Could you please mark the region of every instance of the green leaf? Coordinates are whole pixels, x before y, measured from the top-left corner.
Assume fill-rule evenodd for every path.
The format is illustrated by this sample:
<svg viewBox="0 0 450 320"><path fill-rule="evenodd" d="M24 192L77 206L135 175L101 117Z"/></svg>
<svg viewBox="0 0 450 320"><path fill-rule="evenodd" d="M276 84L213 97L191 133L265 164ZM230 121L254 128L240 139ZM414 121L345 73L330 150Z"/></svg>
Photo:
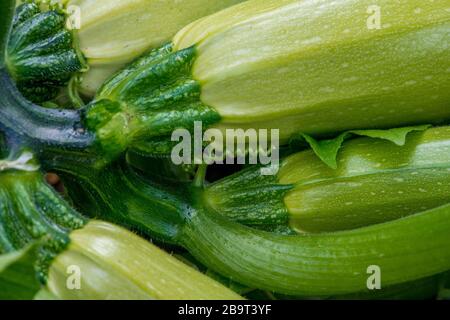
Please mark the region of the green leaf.
<svg viewBox="0 0 450 320"><path fill-rule="evenodd" d="M317 156L327 165L333 169L337 169L337 156L340 149L345 141L355 136L363 136L391 141L397 145L402 146L404 145L408 134L415 131L423 131L431 127L430 125L422 125L416 126L398 128L381 130L353 130L345 132L332 139L324 140L317 140L307 134L301 133L294 135L291 139L290 145L295 149L305 146L305 143L310 146Z"/></svg>
<svg viewBox="0 0 450 320"><path fill-rule="evenodd" d="M14 0L0 0L0 18L1 16L0 23L0 68L4 67L5 55L6 45L8 40L13 18L16 1Z"/></svg>
<svg viewBox="0 0 450 320"><path fill-rule="evenodd" d="M22 250L0 256L0 300L29 300L33 299L37 292L40 290L41 286L37 279L34 265L37 258L37 245L35 244L26 247Z"/></svg>

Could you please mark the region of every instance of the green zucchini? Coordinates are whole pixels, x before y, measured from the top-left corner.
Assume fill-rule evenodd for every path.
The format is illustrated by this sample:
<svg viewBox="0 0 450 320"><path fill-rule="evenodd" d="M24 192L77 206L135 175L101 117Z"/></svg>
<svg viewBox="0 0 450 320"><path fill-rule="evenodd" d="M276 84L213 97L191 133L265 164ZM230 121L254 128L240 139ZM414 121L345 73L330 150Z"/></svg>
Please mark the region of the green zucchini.
<svg viewBox="0 0 450 320"><path fill-rule="evenodd" d="M160 1L150 0L128 1L104 0L100 2L93 0L62 0L68 6L76 6L80 9L81 27L78 31L79 46L88 62L90 69L83 77L80 89L82 93L92 96L107 78L150 48L154 48L159 46L170 39L176 32L187 24L193 21L230 6L243 1L237 0L208 1L208 0Z"/></svg>
<svg viewBox="0 0 450 320"><path fill-rule="evenodd" d="M38 114L50 114L47 110L31 108L11 93L8 82L1 78L5 94L0 96L5 107L0 109L2 130L7 133L6 137L17 137L25 143L29 143L43 149L39 154L45 166L59 171L76 203L85 212L123 225L160 240L184 246L206 265L226 276L253 287L294 295L325 296L363 291L364 270L359 270L363 264L378 263L387 271L386 286L412 281L439 273L450 268L444 241L448 235L447 216L449 210L445 207L384 224L346 232L306 236L282 236L246 228L231 222L203 207L202 193L193 195L178 184L175 189L146 181L139 177L125 163L115 163L101 169L90 160L89 145L90 138L73 136L77 115L71 120L52 111L52 115L41 128ZM317 278L310 279L299 260L302 253L301 261L311 261L312 271ZM341 278L334 287L323 286L321 290L317 286L323 279L329 283ZM58 134L51 141L41 138L46 135L45 130ZM33 121L20 121L26 112L31 112ZM343 263L346 270L358 270L362 273L355 276L345 273ZM314 264L326 256L327 267ZM333 259L333 254L343 254L341 259ZM334 244L345 243L341 248L331 245L332 240ZM245 270L250 270L257 266L250 276ZM301 288L297 287L298 282L305 284ZM284 193L292 189L281 188ZM325 278L335 275L336 279ZM399 245L392 247L393 241ZM277 278L272 276L276 270ZM378 260L383 254L385 258Z"/></svg>
<svg viewBox="0 0 450 320"><path fill-rule="evenodd" d="M450 266L450 253L448 249L448 240L450 209L448 205L402 219L386 223L344 232L310 235L286 236L278 235L243 227L217 215L205 212L195 212L184 229L183 243L196 258L218 272L244 284L263 289L288 294L314 296L332 295L363 291L367 288L368 268L373 265L380 266L383 287L418 279L449 270Z"/></svg>
<svg viewBox="0 0 450 320"><path fill-rule="evenodd" d="M317 116L318 129L309 121L292 127L285 125L284 141L294 130L316 135L344 130L336 125L338 119L348 130L372 96L395 111L390 120L377 119L379 109L372 105L365 112L374 119L370 124L360 116L361 126L380 127L404 123L446 121L449 117L446 107L448 80L445 76L447 47L428 34L442 34L448 26L444 2L435 0L426 10L405 11L399 10L418 6L418 1L382 3L399 20L390 27L383 28L379 37L367 38L365 32L345 36L345 21L352 11L367 5L368 1L304 2L259 0L236 7L190 26L179 34L173 43L151 52L123 70L103 86L93 104L81 112L51 111L31 105L18 94L3 69L0 75L0 127L3 143L31 147L47 169L52 167L64 179L70 195L82 212L125 226L152 238L183 247L204 265L225 277L249 287L290 295L324 298L366 291L369 266L380 266L383 288L395 287L436 276L450 269L448 238L450 227L450 205L448 199L448 126L412 134L401 149L388 142L365 139L352 140L343 147L337 171L332 170L309 150L286 159L278 176L262 177L254 168L203 190L190 186L161 184L144 179L118 154L147 142L162 146L174 128L192 126L193 120L202 120L209 126L232 126L232 116L220 113L231 109L203 101L215 96L214 88L221 87L230 99L241 99L226 82L232 78L242 88L242 94L253 93L256 106L249 103L245 109L252 112L248 126L264 122L269 115L275 122L302 110L309 107L330 113L324 122ZM105 222L89 221L75 211L44 182L36 164L26 154L0 161L0 220L2 252L13 252L43 238L42 258L38 263L41 279L55 295L65 298L118 298L110 292L134 292L133 298L194 297L240 298L236 294L182 265L129 232ZM341 107L345 105L338 93L326 92L316 98L332 98L320 106L320 101L294 109L281 105L278 119L269 112L260 112L258 99L269 95L252 85L244 86L247 75L256 82L260 71L272 72L274 66L313 62L305 57L314 48L314 42L303 43L307 50L277 56L275 51L295 49L295 41L282 47L259 46L253 62L244 65L244 73L232 73L243 66L213 65L208 61L225 61L229 52L236 53L231 42L246 44L241 37L260 44L271 43L258 36L278 34L281 20L304 18L311 8L322 19L332 12L333 32L343 31L344 35L328 38L328 45L342 45L342 50L331 56L329 47L317 47L317 56L324 60L354 58L352 74L362 68L363 61L375 69L380 62L386 63L385 75L362 83L362 91L341 88L340 94L357 93L342 119L328 103ZM344 185L334 184L339 179L357 180L362 183L360 199L371 202L367 192L380 187L403 189L410 195L391 197L403 206L393 211L386 196L374 210L381 210L384 220L346 219L345 209L339 213L349 227L357 229L315 234L283 235L246 227L226 217L233 205L251 221L260 218L246 214L252 208L235 206L239 198L256 204L252 211L268 217L272 224L281 224L304 208L298 201L316 183L334 191L338 202L347 201L345 188L354 189L353 181ZM89 272L85 276L93 283L80 291L66 291L62 278L68 267L78 263ZM373 61L351 51L362 41L372 40L358 48L366 55L379 46L387 50ZM320 75L316 80L310 72L303 80L312 88L332 73L319 67ZM399 43L418 46L415 51L406 45L406 64L400 64L394 51ZM299 77L272 88L274 99L292 84L299 85ZM202 71L210 75L221 69L225 78L214 78L220 86L200 79ZM392 96L377 91L379 81L391 81ZM422 186L436 189L436 194L417 199ZM160 278L164 273L160 271L172 271L164 279L184 292L169 290ZM431 71L436 84L427 87L424 71ZM128 260L136 269L131 271L120 265L125 253ZM214 187L232 200L223 202L213 194ZM403 77L411 76L417 83L402 87ZM354 211L364 216L366 207L354 202ZM395 65L403 67L402 77L394 79ZM315 226L313 213L312 228L330 228L320 220ZM322 178L319 182L303 171L309 170ZM161 265L153 262L152 257L168 258ZM332 212L316 203L329 220ZM306 33L321 25L313 20ZM347 228L329 222L333 231ZM405 209L404 204L413 201L415 210ZM287 22L285 34L300 36L302 32L289 33ZM271 59L263 61L269 47ZM256 207L268 197L267 206ZM239 184L255 192L245 193ZM211 29L206 26L212 19L216 21ZM228 51L218 52L223 42ZM432 68L433 61L445 69ZM229 186L239 187L234 195ZM347 169L360 170L356 176Z"/></svg>
<svg viewBox="0 0 450 320"><path fill-rule="evenodd" d="M157 155L170 153L173 146L171 135L176 128L192 129L195 121L202 121L204 128L257 128L280 129L280 142L285 143L294 132L301 132L317 136L335 133L345 129L364 128L383 128L405 124L444 122L450 119L449 98L448 56L449 51L443 38L448 29L448 14L444 1L435 1L418 13L413 10L420 5L413 1L389 2L380 7L386 8L385 18L392 26L378 30L364 30L351 34L340 32L338 38L336 32L353 28L356 22L348 17L354 11L361 11L368 1L350 1L327 4L315 1L284 1L273 3L267 0L239 4L195 23L179 33L172 42L150 52L126 67L105 83L98 92L94 101L82 111L81 124L88 133L95 136L96 149L107 162L115 159L124 151L131 148L142 154ZM263 35L269 34L285 36L280 27L286 18L296 23L286 24L293 29L285 34L302 39L321 28L319 21L326 21L335 26L329 34L325 32L321 44L297 43L292 38L289 46L270 46L271 40ZM272 90L252 85L260 82L260 72L275 73L273 69L294 70L305 68L319 58L331 64L326 68L316 68L287 77L289 81L278 81L276 77L263 77ZM229 40L243 46L250 39L258 43L260 48L271 48L272 52L243 50L256 59L243 56L238 66L233 66L231 57L237 54ZM331 81L340 85L334 93L319 94L321 85ZM350 76L348 72L366 80L355 83L337 80L338 76ZM224 71L222 77L218 74L210 79L202 76L201 70ZM298 91L304 87L314 99L299 99ZM313 22L303 16L320 7ZM260 21L268 18L263 28L252 27ZM215 48L223 43L224 48L218 56ZM201 40L197 38L203 29L208 31ZM270 107L257 99L263 99L277 108ZM344 60L353 68L341 68ZM232 65L226 66L221 59L228 59ZM329 18L329 12L341 12ZM339 51L330 53L329 46ZM239 86L240 94L232 92ZM278 104L274 100L284 96ZM212 65L217 57L217 67ZM309 52L318 52L310 57ZM211 98L216 94L220 99ZM386 84L391 90L386 92Z"/></svg>
<svg viewBox="0 0 450 320"><path fill-rule="evenodd" d="M109 80L98 93L86 115L88 128L96 132L102 145L110 152L131 147L144 148L145 141L169 144L172 130L179 127L191 129L194 120L203 121L203 127L224 129L243 128L257 128L279 129L281 143L286 143L292 134L300 132L316 136L327 135L350 129L389 128L412 124L442 123L450 119L450 51L448 44L450 17L447 0L438 0L424 4L421 0L378 1L377 5L381 8L382 24L379 30L368 28L367 21L370 17L366 10L374 3L369 0L336 1L252 0L232 7L191 24L178 33L171 43L153 51ZM119 138L116 132L124 132Z"/></svg>
<svg viewBox="0 0 450 320"><path fill-rule="evenodd" d="M13 254L30 245L38 245L38 253L31 262L35 264L36 276L41 284L47 287L54 297L60 299L221 299L233 300L242 299L239 295L176 259L147 241L128 231L112 224L100 221L90 221L71 208L62 197L45 182L32 153L27 150L16 156L12 154L7 158L0 161L0 254ZM74 266L81 272L81 282L80 287L73 288L67 285ZM2 292L2 297L8 297L8 292ZM32 279L34 275L26 274Z"/></svg>
<svg viewBox="0 0 450 320"><path fill-rule="evenodd" d="M7 55L8 68L23 93L34 102L40 103L54 98L58 92L60 87L67 86L69 79L78 72L83 72L83 77L78 89L85 94L92 96L104 81L115 72L150 48L157 47L167 41L181 28L192 21L242 1L242 0L209 1L205 0L189 0L181 2L173 0L163 2L151 0L127 1L106 0L101 1L85 0L59 0L49 8L41 5L41 1L25 2L17 7L13 30Z"/></svg>
<svg viewBox="0 0 450 320"><path fill-rule="evenodd" d="M280 169L276 176L262 176L260 167L251 168L208 186L203 197L204 203L213 209L237 221L251 225L269 225L288 224L294 229L300 232L322 232L352 229L396 219L445 204L450 202L450 126L443 126L409 134L403 147L389 141L371 138L358 138L347 142L339 152L337 169L332 169L319 159L311 149L291 155L282 161Z"/></svg>
<svg viewBox="0 0 450 320"><path fill-rule="evenodd" d="M343 295L326 297L327 300L426 300L437 299L448 278L449 274L447 271L446 273L440 274L425 278L388 287L381 290L371 290L367 289L361 292ZM290 300L295 299L301 299L305 297L297 297L278 295L274 295L279 299L286 299Z"/></svg>

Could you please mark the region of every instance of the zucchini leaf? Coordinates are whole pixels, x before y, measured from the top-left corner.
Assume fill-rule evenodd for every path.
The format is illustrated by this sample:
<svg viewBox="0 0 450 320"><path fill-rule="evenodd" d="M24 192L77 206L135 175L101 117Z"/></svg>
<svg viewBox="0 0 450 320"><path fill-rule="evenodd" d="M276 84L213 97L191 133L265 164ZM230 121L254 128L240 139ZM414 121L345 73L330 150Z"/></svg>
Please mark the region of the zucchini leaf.
<svg viewBox="0 0 450 320"><path fill-rule="evenodd" d="M35 244L28 246L21 250L0 256L0 300L30 300L34 298L37 292L41 289L41 285L36 277L35 264L37 257L37 244Z"/></svg>
<svg viewBox="0 0 450 320"><path fill-rule="evenodd" d="M337 169L337 156L340 149L345 141L355 136L362 136L387 140L392 142L399 146L403 146L405 144L407 135L412 132L417 131L423 131L431 127L430 125L419 125L421 126L416 126L379 130L353 130L345 132L332 139L324 140L317 140L307 134L301 133L295 134L291 139L290 144L293 149L303 148L307 145L309 145L318 157L328 166L333 169Z"/></svg>
<svg viewBox="0 0 450 320"><path fill-rule="evenodd" d="M8 40L11 27L13 18L16 1L14 0L0 0L0 18L1 16L0 23L0 68L4 67L6 45Z"/></svg>

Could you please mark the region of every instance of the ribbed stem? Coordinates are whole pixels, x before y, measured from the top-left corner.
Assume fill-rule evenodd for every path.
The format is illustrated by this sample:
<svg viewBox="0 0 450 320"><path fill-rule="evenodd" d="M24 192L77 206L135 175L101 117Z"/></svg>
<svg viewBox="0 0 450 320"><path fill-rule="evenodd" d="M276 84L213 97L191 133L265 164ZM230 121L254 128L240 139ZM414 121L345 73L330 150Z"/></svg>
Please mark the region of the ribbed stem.
<svg viewBox="0 0 450 320"><path fill-rule="evenodd" d="M258 226L274 226L287 225L289 220L289 213L284 201L285 196L293 187L293 185L287 184L280 184L276 175L269 176L260 174L262 167L258 166L253 166L216 182L207 187L202 197L203 203L208 207L233 220L247 225Z"/></svg>
<svg viewBox="0 0 450 320"><path fill-rule="evenodd" d="M126 164L124 159L100 170L94 170L88 165L84 167L76 163L58 167L57 171L63 179L71 197L81 211L91 216L114 222L159 240L171 243L178 243L180 235L180 229L183 225L186 218L186 201L183 187L179 185L175 187L157 184L143 179Z"/></svg>
<svg viewBox="0 0 450 320"><path fill-rule="evenodd" d="M74 210L47 184L39 171L25 171L14 168L8 168L0 171L0 254L11 252L22 248L36 241L42 241L37 268L39 278L45 283L48 266L53 257L63 250L69 242L68 236L70 232L83 226L86 220Z"/></svg>
<svg viewBox="0 0 450 320"><path fill-rule="evenodd" d="M191 70L196 57L196 48L192 47L178 51L173 51L173 47L170 43L151 51L118 73L104 85L86 111L86 124L88 128L96 133L100 145L104 153L114 159L122 152L128 148L139 148L140 152L146 152L153 154L170 151L173 144L170 138L173 131L179 128L194 129L194 121L202 121L204 128L220 120L220 115L212 108L204 104L200 98L201 93L200 84L192 77ZM155 140L159 145L158 150L154 148ZM148 142L153 147L145 147Z"/></svg>

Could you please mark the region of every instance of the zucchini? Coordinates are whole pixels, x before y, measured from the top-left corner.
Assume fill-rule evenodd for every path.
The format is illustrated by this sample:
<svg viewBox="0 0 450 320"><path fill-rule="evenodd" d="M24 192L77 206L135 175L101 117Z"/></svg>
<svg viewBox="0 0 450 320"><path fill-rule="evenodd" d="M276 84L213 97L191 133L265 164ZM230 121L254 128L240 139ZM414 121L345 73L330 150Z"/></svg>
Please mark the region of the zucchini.
<svg viewBox="0 0 450 320"><path fill-rule="evenodd" d="M448 46L435 36L445 34L448 24L444 1L436 0L424 9L411 11L402 9L418 8L419 1L381 2L387 10L389 27L382 28L378 36L363 31L348 35L345 31L359 21L350 17L367 5L369 1L277 1L261 0L247 3L193 24L176 36L174 41L138 59L107 82L90 105L82 111L46 110L31 104L18 94L2 67L0 75L0 142L11 147L11 157L0 162L0 236L2 252L14 252L29 245L40 244L41 258L37 263L40 278L55 296L66 298L119 298L115 292L133 293L133 298L195 297L240 298L236 294L186 267L127 231L105 222L86 220L47 185L28 153L15 154L25 146L32 147L44 168L58 171L78 207L87 214L120 224L153 239L183 247L208 268L245 286L290 295L314 297L330 297L364 292L367 287L368 267L380 266L383 287L402 288L409 283L432 278L450 269L448 238L450 227L450 205L448 199L448 126L412 134L401 149L387 142L364 139L353 140L344 145L337 170L318 160L311 150L287 158L278 176L262 177L254 168L202 190L202 173L196 177L194 186L161 184L142 178L120 154L129 148L138 148L140 144L163 147L172 130L179 127L191 128L193 120L202 120L210 127L231 127L235 124L251 126L273 121L268 127L277 128L276 122L285 120L282 141L297 131L316 136L358 126L381 127L404 123L449 121L447 88ZM381 210L382 219L348 219L346 210L338 211L346 225L314 221L314 212L307 228L334 231L325 233L286 235L249 228L224 216L233 211L250 220L267 219L277 227L290 219L302 223L301 211L304 195L331 221L334 213L322 203L314 203L315 194L308 189L316 184L334 193L336 202L347 201L346 188L353 190L355 181L363 186L352 197L353 210L366 214L363 202L372 201L367 193L384 187L392 191L396 187L410 193L393 197L380 197L372 210ZM336 66L337 74L346 75L340 62L352 58L351 76L383 66L383 74L356 85L339 84L339 91L320 93L319 82L338 81L327 67ZM77 264L89 271L84 276L93 282L79 292L67 292L62 277L69 267ZM232 99L240 100L251 115L241 123L233 122L233 108L214 102L217 97L226 104ZM316 61L316 56L326 62L313 70L305 70L304 77L292 77L280 84L278 78ZM323 34L319 47L310 38L329 16L333 31ZM318 89L313 100L302 100L291 93L296 86ZM388 119L378 119L381 109L370 103L372 98L395 111ZM434 194L418 199L421 186L436 189ZM247 215L252 206L235 206L242 199L253 205L253 213L260 213L263 218ZM288 41L282 46L271 46L273 34ZM385 95L378 90L380 82L389 83L391 91ZM266 81L272 85L270 95L256 86ZM293 28L289 21L309 23L310 28ZM318 122L304 121L310 107ZM392 198L403 206L394 211L387 203ZM238 43L249 48L251 55L246 51L235 51ZM275 112L262 102L279 103ZM429 73L437 82L432 86L426 83ZM310 177L305 169L320 176L320 182ZM121 265L123 259L137 269L131 270ZM170 291L160 277L177 288ZM243 91L234 93L233 80ZM49 24L40 30L45 33L54 27ZM22 43L13 35L10 45ZM219 191L232 200L221 201ZM167 258L160 265L153 257ZM307 20L312 8L316 19ZM415 206L410 210L403 207L410 202ZM237 66L229 59L238 55ZM283 72L267 78L276 69ZM400 65L401 77L394 77ZM362 118L363 110L372 121ZM383 53L373 51L378 48L386 49ZM374 60L364 56L372 52ZM349 97L351 101L343 100L341 94ZM363 200L356 204L355 195Z"/></svg>
<svg viewBox="0 0 450 320"><path fill-rule="evenodd" d="M203 197L204 204L236 221L251 225L269 225L288 224L294 229L300 232L325 232L352 229L393 220L436 207L450 202L450 126L444 126L408 134L405 145L399 146L389 141L371 138L359 138L346 142L339 152L337 169L332 169L319 159L313 151L309 150L293 154L282 161L280 170L276 176L261 176L260 167L251 168L208 186Z"/></svg>
<svg viewBox="0 0 450 320"><path fill-rule="evenodd" d="M369 266L375 265L381 268L383 286L389 286L418 279L449 270L450 266L450 254L447 241L449 229L450 207L448 205L391 222L343 232L310 235L284 236L244 227L213 213L196 211L185 227L182 242L198 260L220 273L244 284L263 289L293 295L322 296L364 291L367 287L367 271Z"/></svg>
<svg viewBox="0 0 450 320"><path fill-rule="evenodd" d="M242 300L240 296L212 279L192 268L145 240L126 230L112 224L100 221L90 221L84 228L73 232L70 236L71 242L67 249L55 258L49 270L47 286L52 293L58 298L71 300L75 299L116 300L152 300L156 299L173 300ZM80 290L71 290L66 286L68 268L76 264L82 271L82 282Z"/></svg>
<svg viewBox="0 0 450 320"><path fill-rule="evenodd" d="M197 259L206 266L226 277L250 287L290 295L314 297L330 296L360 292L366 290L367 268L372 265L381 266L384 287L390 286L420 279L450 270L450 254L447 243L449 228L449 204L400 219L353 230L330 233L291 235L280 235L243 226L204 206L201 190L190 187L161 185L140 177L124 160L101 170L84 169L69 163L56 169L64 179L74 201L82 207L82 211L109 221L118 223L158 240L184 247ZM253 198L245 201L253 202Z"/></svg>
<svg viewBox="0 0 450 320"><path fill-rule="evenodd" d="M131 1L106 0L101 1L85 0L61 0L49 8L40 5L40 1L27 2L18 6L8 53L8 69L18 83L21 92L34 102L40 103L54 98L58 92L60 87L67 86L68 80L78 72L84 73L78 89L86 95L93 95L103 82L116 71L149 49L157 47L170 39L180 28L197 19L243 0L208 1L204 0L164 1L145 0ZM75 25L69 24L73 20L77 20Z"/></svg>
<svg viewBox="0 0 450 320"><path fill-rule="evenodd" d="M150 48L158 47L167 41L179 30L187 24L195 20L240 2L244 0L233 0L211 1L206 0L160 1L151 0L127 1L108 0L99 2L94 0L65 0L66 6L78 6L80 10L81 27L78 31L79 47L88 61L90 68L89 72L83 75L83 80L80 88L81 92L89 96L93 96L102 83L114 73Z"/></svg>
<svg viewBox="0 0 450 320"><path fill-rule="evenodd" d="M145 140L170 142L170 136L174 127L192 128L194 120L205 122L203 128L257 128L279 129L281 143L287 142L291 135L298 132L319 136L328 135L350 129L389 128L412 124L441 123L450 118L450 51L448 44L450 17L447 0L438 0L424 4L421 0L380 1L376 4L382 9L382 29L374 30L367 28L367 8L374 3L368 0L333 1L253 0L232 7L195 22L181 30L170 43L141 58L138 63L120 72L103 86L87 114L87 127L98 134L100 141L108 151L113 146L142 146ZM124 132L128 137L125 141L113 132ZM167 119L163 126L161 119Z"/></svg>

